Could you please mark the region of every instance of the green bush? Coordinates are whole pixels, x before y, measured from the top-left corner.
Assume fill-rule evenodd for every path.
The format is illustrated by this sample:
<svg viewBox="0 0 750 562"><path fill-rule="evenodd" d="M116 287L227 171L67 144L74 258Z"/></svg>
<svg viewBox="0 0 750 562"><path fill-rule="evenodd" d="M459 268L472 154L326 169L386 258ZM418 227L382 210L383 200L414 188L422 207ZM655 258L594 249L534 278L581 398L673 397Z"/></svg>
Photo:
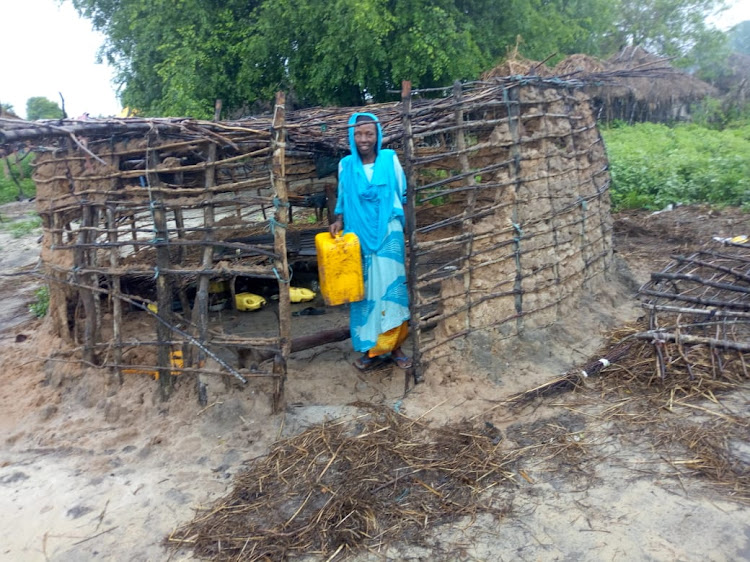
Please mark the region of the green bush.
<svg viewBox="0 0 750 562"><path fill-rule="evenodd" d="M29 305L29 311L38 318L42 318L48 313L49 305L49 289L46 285L37 289L34 293L36 300Z"/></svg>
<svg viewBox="0 0 750 562"><path fill-rule="evenodd" d="M31 178L33 155L29 155L19 161L16 154L11 154L4 162L0 162L0 204L6 203L17 200L21 197L32 197L35 193L35 184ZM18 180L18 184L14 180Z"/></svg>
<svg viewBox="0 0 750 562"><path fill-rule="evenodd" d="M750 125L745 124L722 130L716 130L693 124L685 124L672 127L658 124L643 123L637 125L604 129L602 132L608 152L612 182L612 198L615 209L632 208L659 209L671 203L692 203L703 202L716 205L745 206L750 205Z"/></svg>

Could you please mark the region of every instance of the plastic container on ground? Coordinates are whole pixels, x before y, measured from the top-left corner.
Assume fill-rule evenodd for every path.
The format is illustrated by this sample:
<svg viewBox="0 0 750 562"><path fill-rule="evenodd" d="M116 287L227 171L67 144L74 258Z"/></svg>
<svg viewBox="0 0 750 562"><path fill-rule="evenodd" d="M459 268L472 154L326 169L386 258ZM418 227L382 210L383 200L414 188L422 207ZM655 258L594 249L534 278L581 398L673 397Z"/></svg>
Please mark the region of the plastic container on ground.
<svg viewBox="0 0 750 562"><path fill-rule="evenodd" d="M258 295L246 292L236 294L235 299L235 306L238 311L251 311L259 309L267 303L266 299Z"/></svg>

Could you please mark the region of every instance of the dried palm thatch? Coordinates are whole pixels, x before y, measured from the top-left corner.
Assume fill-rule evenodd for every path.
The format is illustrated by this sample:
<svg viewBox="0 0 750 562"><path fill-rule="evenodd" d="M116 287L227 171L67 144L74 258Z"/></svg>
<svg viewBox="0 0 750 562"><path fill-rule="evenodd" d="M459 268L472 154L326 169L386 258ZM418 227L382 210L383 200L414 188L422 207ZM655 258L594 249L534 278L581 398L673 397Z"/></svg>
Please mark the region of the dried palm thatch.
<svg viewBox="0 0 750 562"><path fill-rule="evenodd" d="M552 75L559 76L587 75L592 74L605 72L609 69L604 62L592 56L584 54L574 54L565 58L556 65L552 71Z"/></svg>
<svg viewBox="0 0 750 562"><path fill-rule="evenodd" d="M192 548L197 556L218 560L282 560L291 555L312 554L326 557L360 550L381 548L395 539L417 541L420 532L429 527L481 512L502 515L504 510L492 504L483 493L489 489L513 481L509 470L518 454L501 450L499 432L465 423L433 429L416 419L410 419L389 409L356 403L365 413L353 419L336 421L312 427L301 434L279 442L267 456L252 462L236 479L233 492L197 515L193 521L175 531L166 541L172 546Z"/></svg>
<svg viewBox="0 0 750 562"><path fill-rule="evenodd" d="M494 78L504 78L514 76L551 76L549 68L545 66L544 61L540 62L527 59L520 55L519 48L520 42L520 38L513 48L509 49L504 59L494 67L480 76L483 81L488 81Z"/></svg>
<svg viewBox="0 0 750 562"><path fill-rule="evenodd" d="M667 59L652 54L639 47L627 46L612 57L606 63L611 71L621 73L625 71L649 70L649 75L635 75L618 80L617 85L603 88L592 88L587 91L594 99L595 105L602 108L603 117L608 121L617 119L629 122L640 121L672 121L685 118L689 111L689 106L707 96L718 94L717 90L711 85L672 67Z"/></svg>

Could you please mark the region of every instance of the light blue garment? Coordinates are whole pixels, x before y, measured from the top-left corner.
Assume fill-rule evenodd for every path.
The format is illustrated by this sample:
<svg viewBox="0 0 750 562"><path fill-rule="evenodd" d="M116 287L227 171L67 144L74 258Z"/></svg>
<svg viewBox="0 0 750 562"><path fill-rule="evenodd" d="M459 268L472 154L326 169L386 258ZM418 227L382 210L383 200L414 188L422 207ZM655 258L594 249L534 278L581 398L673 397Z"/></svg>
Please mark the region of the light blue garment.
<svg viewBox="0 0 750 562"><path fill-rule="evenodd" d="M403 206L405 199L405 182L402 170L395 152L388 149L381 149L382 135L382 128L374 115L367 113L354 113L349 120L349 140L351 154L343 158L339 165L339 184L338 197L335 213L343 215L345 226L348 231L355 231L360 240L360 244L366 252L376 251L385 238L391 218L398 217L403 224L404 217ZM370 174L366 173L354 141L354 133L356 118L362 114L374 119L377 130L376 158Z"/></svg>
<svg viewBox="0 0 750 562"><path fill-rule="evenodd" d="M377 156L374 165L363 165L354 143L353 125L349 137L352 154L342 159L339 165L338 199L335 213L343 215L344 228L346 232L353 232L358 236L362 248L365 291L365 300L350 305L350 329L354 349L364 353L375 346L379 335L400 325L410 317L406 274L405 270L404 209L406 181L403 170L394 151L380 148L382 137L380 124L376 123L378 131ZM358 114L354 114L349 122L352 126Z"/></svg>

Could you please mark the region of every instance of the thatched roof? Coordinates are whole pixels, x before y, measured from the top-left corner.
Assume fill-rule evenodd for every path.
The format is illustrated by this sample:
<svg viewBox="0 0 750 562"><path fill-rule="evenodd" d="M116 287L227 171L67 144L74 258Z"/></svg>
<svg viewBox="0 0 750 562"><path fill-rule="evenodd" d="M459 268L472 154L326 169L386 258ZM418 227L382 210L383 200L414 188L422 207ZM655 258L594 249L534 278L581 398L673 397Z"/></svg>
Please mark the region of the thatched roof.
<svg viewBox="0 0 750 562"><path fill-rule="evenodd" d="M522 57L516 54L516 55L505 59L496 66L481 75L481 79L485 81L496 78L505 78L513 76L551 76L549 68L545 66L543 62L533 61Z"/></svg>
<svg viewBox="0 0 750 562"><path fill-rule="evenodd" d="M588 75L594 73L599 73L607 71L607 66L603 61L592 56L584 54L573 54L559 62L552 70L552 74L556 76Z"/></svg>
<svg viewBox="0 0 750 562"><path fill-rule="evenodd" d="M586 54L573 54L561 61L552 70L542 63L523 58L516 49L510 51L505 60L482 75L482 81L514 76L532 76L555 77L577 80L588 84L587 91L592 97L604 99L629 98L653 104L692 102L709 95L717 95L718 91L711 85L673 67L667 58L656 56L640 47L627 46L605 61Z"/></svg>
<svg viewBox="0 0 750 562"><path fill-rule="evenodd" d="M626 77L621 80L618 87L606 94L607 98L632 95L637 100L653 103L682 101L687 102L697 101L707 96L719 94L715 87L693 76L676 69L670 64L669 59L652 54L640 47L627 46L606 61L608 68L615 71L651 70L651 76L640 76Z"/></svg>
<svg viewBox="0 0 750 562"><path fill-rule="evenodd" d="M12 111L9 111L5 109L0 104L0 118L12 120L20 120L21 118Z"/></svg>

